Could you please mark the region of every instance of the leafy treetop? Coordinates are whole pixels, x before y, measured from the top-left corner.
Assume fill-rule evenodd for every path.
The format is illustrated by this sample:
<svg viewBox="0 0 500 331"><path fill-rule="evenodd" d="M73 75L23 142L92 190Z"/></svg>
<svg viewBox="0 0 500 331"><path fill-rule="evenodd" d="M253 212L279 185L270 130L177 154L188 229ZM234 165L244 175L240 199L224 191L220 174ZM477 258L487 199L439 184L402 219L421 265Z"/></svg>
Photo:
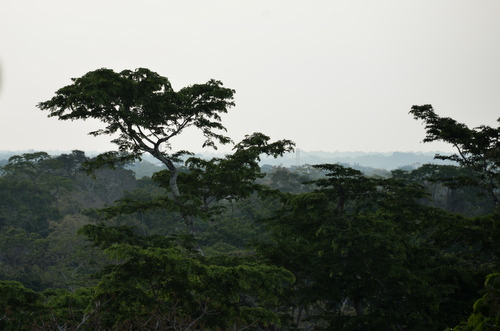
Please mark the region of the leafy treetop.
<svg viewBox="0 0 500 331"><path fill-rule="evenodd" d="M147 152L159 158L161 150L171 149L171 139L179 134L185 129L193 126L201 130L206 139L203 146L216 147L214 143L228 144L231 139L217 132L227 130L221 123L221 114L226 113L229 107L234 106L233 97L235 90L222 87L222 82L215 80L211 80L204 84L196 84L174 91L168 79L148 69L125 70L118 73L110 69L102 68L88 73L81 77L72 79L73 83L58 90L52 99L38 104L39 109L50 111L49 117L57 117L61 120L85 120L90 118L97 119L105 123L107 127L88 133L94 135L110 135L119 132L119 137L112 141L119 146L120 151L138 155Z"/></svg>
<svg viewBox="0 0 500 331"><path fill-rule="evenodd" d="M57 117L61 120L85 120L90 118L97 119L106 124L106 128L90 132L93 136L119 134L112 142L118 145L118 151L103 153L85 165L88 171L104 165L114 166L118 162L139 159L143 153L148 153L163 163L168 170L154 177L169 192L161 204L172 211L180 212L191 234L195 234L193 217L200 216L200 205L207 209L209 202L236 196L247 196L254 187L251 181L259 176L260 170L258 166L259 155L264 154L278 156L293 149L293 142L286 140L269 142L270 138L260 133L248 134L243 141L236 145L234 155L225 159L217 159L207 162L194 158L188 160L188 166L192 174L189 178L184 178L184 182L201 184L198 190L191 190L186 186L178 185L179 171L176 165L182 155L193 155L188 151L168 152L172 149L171 140L189 127L194 127L201 131L205 138L203 146L216 148L216 143L225 144L232 143L230 138L219 132L227 130L221 123L221 114L226 113L234 104L233 100L234 90L222 87L221 81L211 80L204 84L196 84L174 91L168 79L148 69L140 68L133 71L127 70L117 73L109 69L99 69L74 80L72 84L58 90L53 98L38 105L40 109L50 111L49 117ZM234 179L231 188L220 179L230 174ZM242 179L241 172L247 179ZM128 208L132 202L127 201Z"/></svg>
<svg viewBox="0 0 500 331"><path fill-rule="evenodd" d="M466 125L451 118L438 116L431 105L413 106L410 112L416 120L421 120L425 123L426 135L424 142L442 141L453 145L456 149L457 153L449 156L445 155L436 155L436 159L451 160L472 171L470 175L462 178L458 178L460 182L466 185L473 185L482 188L485 193L490 196L497 207L500 205L500 199L498 195L498 190L500 179L500 127L495 128L484 125L471 129ZM500 117L498 121L500 124Z"/></svg>

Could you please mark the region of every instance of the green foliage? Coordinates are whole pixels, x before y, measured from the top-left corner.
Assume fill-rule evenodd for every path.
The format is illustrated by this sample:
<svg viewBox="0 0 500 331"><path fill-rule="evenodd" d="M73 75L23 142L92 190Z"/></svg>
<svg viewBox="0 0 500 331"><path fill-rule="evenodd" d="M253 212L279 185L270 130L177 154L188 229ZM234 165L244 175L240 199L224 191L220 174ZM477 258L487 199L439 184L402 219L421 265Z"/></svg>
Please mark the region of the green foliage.
<svg viewBox="0 0 500 331"><path fill-rule="evenodd" d="M7 331L30 330L35 323L35 322L44 312L44 307L42 303L42 295L24 287L21 283L13 281L0 281L0 329Z"/></svg>
<svg viewBox="0 0 500 331"><path fill-rule="evenodd" d="M258 239L262 239L268 235L262 224L256 222L256 220L271 216L273 212L279 208L279 201L274 198L260 198L258 194L254 194L248 198L224 203L225 210L218 216L207 222L202 223L199 228L199 237L198 241L205 255L219 255L224 253L234 255L248 255L253 253L249 245L254 241Z"/></svg>
<svg viewBox="0 0 500 331"><path fill-rule="evenodd" d="M291 141L285 140L274 142L270 142L270 138L260 133L255 133L246 137L241 142L236 145L234 154L226 155L226 158L214 158L210 160L205 160L198 158L189 158L186 162L188 172L184 173L182 177L184 179L185 185L181 187L186 194L193 197L198 197L199 201L196 205L200 206L206 213L192 213L198 216L204 216L208 219L213 214L219 211L220 207L216 205L215 209L208 209L209 203L225 200L231 201L249 197L252 193L257 192L263 188L255 182L266 175L262 173L258 163L262 154L275 157L282 156L283 154L292 150L294 145Z"/></svg>
<svg viewBox="0 0 500 331"><path fill-rule="evenodd" d="M454 328L453 331L487 331L500 330L500 272L487 275L485 283L485 293L482 298L478 299L474 304L473 308L474 310L468 320L468 322Z"/></svg>
<svg viewBox="0 0 500 331"><path fill-rule="evenodd" d="M459 213L469 216L484 215L494 211L491 199L482 194L482 190L478 187L470 184L470 171L465 168L456 166L446 165L425 164L420 167L409 172L398 170L392 171L392 177L403 180L415 182L426 187L430 198L419 201L422 203L450 211L450 212Z"/></svg>
<svg viewBox="0 0 500 331"><path fill-rule="evenodd" d="M11 227L3 227L0 233L0 279L13 280L21 282L32 289L38 290L42 290L48 285L42 277L41 268L45 263L47 246L47 242L38 235L34 233L30 233L22 229Z"/></svg>
<svg viewBox="0 0 500 331"><path fill-rule="evenodd" d="M213 130L225 130L221 123L220 113L226 113L228 108L234 105L232 100L234 91L223 87L221 81L211 80L204 84L197 84L183 88L175 93L168 79L147 69L140 68L133 71L127 70L117 73L109 69L99 69L88 73L80 78L72 79L73 84L59 89L51 100L39 103L39 108L50 112L50 116L57 117L62 120L84 120L90 118L98 119L106 124L106 128L90 133L96 135L120 133L114 141L122 152L129 151L136 155L144 152L160 153L160 145L165 143L188 127L193 126L199 129L205 136L204 146L214 146L214 141L227 144L231 140Z"/></svg>
<svg viewBox="0 0 500 331"><path fill-rule="evenodd" d="M96 251L92 249L85 249L84 239L76 237L76 230L90 220L76 213L85 208L100 206L107 201L113 201L121 195L128 184L126 173L135 181L133 174L120 168L113 172L103 168L97 171L95 180L88 178L80 169L82 163L87 159L82 151L75 151L71 153L53 157L44 152L39 152L13 156L5 166L3 175L0 179L0 279L19 281L31 289L40 291L48 287L58 287L73 290L78 287L91 284L89 277L99 264Z"/></svg>
<svg viewBox="0 0 500 331"><path fill-rule="evenodd" d="M265 221L271 233L272 240L257 246L258 252L272 263L284 267L293 272L297 280L282 299L282 304L288 306L291 314L283 316L283 322L288 321L290 327L325 324L334 330L397 329L425 330L445 327L449 322L460 318L464 303L455 302L455 307L447 304L451 298L457 298L466 288L472 268L455 255L443 250L449 242L436 243L437 235L430 230L439 226L438 220L442 221L453 216L432 208L424 207L417 202L426 195L421 186L411 182L394 179L366 178L359 171L338 165L317 165L327 172L325 177L310 182L318 187L314 192L290 196L283 209L277 212L275 216Z"/></svg>
<svg viewBox="0 0 500 331"><path fill-rule="evenodd" d="M147 178L137 181L121 168L96 170L94 180L77 171L50 171L69 180L72 188L59 191L55 204L62 213L82 209L69 206L94 206L91 196L112 200L112 187L133 187L118 204L104 209L109 215L105 226L79 214L67 214L61 219L48 221L48 235L43 237L18 228L4 227L0 240L1 278L19 281L38 292L44 289L39 316L25 329L58 327L95 329L99 324L112 328L154 328L148 321L168 325L175 319L180 327L192 323L202 329L241 326L293 329L319 327L349 330L400 328L409 330L440 329L463 320L480 286L477 280L494 269L499 251L498 214L469 217L448 214L438 209L422 206L430 186L456 174L461 169L427 166L411 173L393 172L393 178L368 178L355 170L336 165L319 165L298 174L282 168L263 177L259 168L227 157L208 161L204 160L191 168L182 168L179 183L186 199L216 195L216 179L221 181L221 192L238 192L208 205L219 209L201 209L208 221L199 224L196 243L176 216L164 206L169 200L168 170L158 174L155 182ZM255 180L241 183L226 183L215 172L227 173L231 179L231 164L236 169L243 167ZM189 305L181 307L171 300L159 301L153 294L153 287L166 293L163 298L187 296ZM252 249L245 249L246 243L261 240L257 248L259 260L255 259ZM151 262L156 273L149 283L143 280ZM77 228L96 247L89 247L75 235ZM274 267L280 269L274 286L259 271L273 278ZM282 270L291 271L296 281L283 277ZM172 281L159 271L168 269L176 280ZM274 189L284 188L283 193L263 188L266 183ZM265 217L266 232L262 223L254 225L254 221ZM112 264L103 268L108 263L102 254L105 250ZM458 186L464 196L475 195ZM207 257L197 255L197 244ZM208 284L217 290L216 295L208 290ZM123 299L129 306L121 306L118 302ZM288 187L284 177L292 179ZM205 175L203 170L210 170L213 174Z"/></svg>
<svg viewBox="0 0 500 331"><path fill-rule="evenodd" d="M83 322L87 319L85 311L90 303L93 294L90 289L81 289L71 292L61 289L49 289L39 293L33 291L24 287L21 283L13 281L0 281L0 329L8 331L33 330L74 330L81 329Z"/></svg>
<svg viewBox="0 0 500 331"><path fill-rule="evenodd" d="M58 90L53 98L38 105L52 116L64 120L98 119L105 125L92 135L114 135L118 149L89 159L80 150L54 157L40 151L12 157L1 169L0 186L0 280L0 322L0 330L68 330L179 329L202 330L258 329L307 330L424 330L443 329L464 320L481 286L478 280L488 274L483 297L475 302L473 315L455 330L479 330L498 329L498 279L499 233L499 214L481 198L475 197L479 189L497 203L499 154L499 129L484 126L472 129L449 118L438 117L430 105L412 107L412 115L426 123L426 142L441 140L455 145L457 155L436 157L456 161L461 167L426 165L411 172L395 171L390 178L364 176L360 171L333 163L290 169L276 167L264 174L258 164L262 155L277 157L294 149L291 140L272 141L261 132L246 136L229 155L208 160L195 157L188 151L172 151L174 139L191 126L204 135L203 147L230 143L220 117L233 105L234 92L215 80L174 91L167 79L147 69L117 72L102 68L73 80L72 84ZM139 180L125 167L148 152L165 166L151 177Z"/></svg>
<svg viewBox="0 0 500 331"><path fill-rule="evenodd" d="M59 222L52 222L50 228L51 232L48 237L44 239L46 246L44 259L37 262L42 272L40 275L48 288L56 288L68 290L73 292L83 287L88 287L96 284L96 280L91 277L103 267L105 259L103 253L99 249L89 246L86 240L81 236L77 235L77 230L91 221L82 215L67 215Z"/></svg>
<svg viewBox="0 0 500 331"><path fill-rule="evenodd" d="M261 170L258 162L261 154L270 155L276 157L292 149L293 143L286 140L271 142L269 137L259 133L254 133L235 146L235 152L222 158L214 158L207 160L192 157L186 160L186 168L175 168L176 186L171 185L173 171L169 169L159 171L153 175L153 182L164 191L155 190L155 194L147 193L138 195L139 191L128 194L113 206L102 209L102 214L105 219L110 219L119 215L140 213L153 210L164 210L185 217L207 220L212 219L225 211L227 201L236 201L250 197L253 193L263 191L263 186L255 182L266 175ZM189 224L188 229L191 234L195 235L194 224ZM176 194L173 189L178 190Z"/></svg>
<svg viewBox="0 0 500 331"><path fill-rule="evenodd" d="M156 234L147 236L143 236L136 233L133 227L129 226L109 226L102 224L95 225L93 224L87 224L78 230L78 233L86 236L88 241L90 241L93 245L105 250L117 244L125 244L132 245L144 248L150 247L169 248L176 246L183 249L188 252L193 251L195 242L193 237L190 235L176 234L168 236L160 235Z"/></svg>
<svg viewBox="0 0 500 331"><path fill-rule="evenodd" d="M81 323L87 319L85 312L91 302L93 295L93 290L89 288L80 288L73 292L62 289L48 289L42 292L45 307L50 313L50 318L46 317L43 321L43 325L42 329L49 329L54 328L70 330L76 330L81 327Z"/></svg>
<svg viewBox="0 0 500 331"><path fill-rule="evenodd" d="M283 192L292 193L304 193L312 190L312 185L305 184L311 181L314 174L311 170L314 167L297 167L293 169L289 169L281 166L277 166L272 168L270 172L266 174L266 178L264 181L265 185L273 189L279 190Z"/></svg>
<svg viewBox="0 0 500 331"><path fill-rule="evenodd" d="M71 185L69 180L59 175L60 163L44 152L37 152L13 156L9 159L9 163L2 168L3 175L0 179L0 226L12 226L44 236L48 235L48 226L49 220L58 220L60 216L54 202L62 191L70 189Z"/></svg>
<svg viewBox="0 0 500 331"><path fill-rule="evenodd" d="M458 122L451 118L438 116L431 105L424 105L420 106L413 106L410 112L415 119L424 120L426 131L426 136L423 142L441 141L449 143L457 149L457 153L450 156L442 155L436 155L436 158L446 160L452 160L469 170L469 174L460 178L459 181L467 185L474 185L480 187L492 200L496 208L500 205L498 193L500 178L500 127L494 128L484 125L477 128L471 129L464 124Z"/></svg>
<svg viewBox="0 0 500 331"><path fill-rule="evenodd" d="M150 246L146 248L128 244L114 244L104 250L111 259L124 262L110 265L104 270L93 299L95 308L89 312L90 320L99 320L105 327L116 329L127 327L150 329L154 326L162 328L215 330L274 322L276 317L267 306L276 303L276 296L282 289L283 282L293 282L293 276L283 268L240 262L235 265L212 264L209 260L193 258L175 247L158 247Z"/></svg>
<svg viewBox="0 0 500 331"><path fill-rule="evenodd" d="M235 146L235 153L225 159L217 159L207 162L193 158L186 164L190 167L190 175L183 179L189 184L197 183L200 187L196 189L188 184L180 188L178 184L179 170L177 164L183 156L193 154L183 150L170 153L171 141L189 127L194 127L201 131L205 138L203 147L216 147L216 143L227 144L231 142L230 138L218 133L226 130L221 121L221 115L234 105L233 98L235 91L224 87L220 81L211 80L205 84L197 84L183 88L177 92L173 90L168 79L147 69L140 68L133 71L127 70L117 73L109 69L100 69L73 80L73 84L59 89L51 100L39 103L38 107L43 110L48 110L50 116L65 120L84 120L90 118L97 119L106 124L105 128L89 133L95 135L110 135L118 133L119 137L111 141L118 145L118 151L103 153L94 160L86 163L86 167L90 172L101 166L140 159L142 153L148 153L164 164L169 169L153 177L168 191L168 196L161 201L168 210L179 212L191 234L195 235L194 217L207 218L219 208L208 208L209 202L224 199L231 195L248 195L253 191L252 180L259 177L258 160L262 153L276 157L292 149L293 143L286 140L270 143L267 136L257 133L248 136ZM131 200L125 200L115 213L123 213L123 204L130 204ZM224 175L233 177L233 181L220 181ZM227 182L233 184L226 188ZM138 209L143 207L137 204Z"/></svg>

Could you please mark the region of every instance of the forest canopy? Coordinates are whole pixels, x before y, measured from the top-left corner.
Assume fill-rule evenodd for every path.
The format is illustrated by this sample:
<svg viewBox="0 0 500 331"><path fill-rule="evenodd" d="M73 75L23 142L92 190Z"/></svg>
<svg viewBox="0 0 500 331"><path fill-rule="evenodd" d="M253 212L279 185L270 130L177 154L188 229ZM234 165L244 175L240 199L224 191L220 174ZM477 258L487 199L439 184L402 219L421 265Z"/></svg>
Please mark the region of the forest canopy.
<svg viewBox="0 0 500 331"><path fill-rule="evenodd" d="M54 156L42 151L13 156L1 167L0 186L0 329L11 330L154 330L500 330L499 219L498 193L500 156L500 129L486 126L471 128L450 118L441 118L430 105L413 106L409 114L425 123L425 142L443 140L457 149L456 155L435 157L455 161L456 165L427 164L411 170L398 169L384 175L370 175L342 164L261 168L259 161L264 156L277 157L294 150L294 143L286 139L273 141L267 134L253 132L236 144L226 135L221 116L234 106L234 91L215 80L174 91L168 79L146 68L118 72L103 68L88 73L55 92L55 97L38 105L40 109L61 120L99 119L105 127L90 132L95 135L113 135L117 149L89 158L82 150ZM204 148L216 148L218 144L233 144L233 153L208 159L196 157L189 151L175 150L175 143L189 126L202 131ZM129 166L148 153L165 167L150 176L137 178Z"/></svg>

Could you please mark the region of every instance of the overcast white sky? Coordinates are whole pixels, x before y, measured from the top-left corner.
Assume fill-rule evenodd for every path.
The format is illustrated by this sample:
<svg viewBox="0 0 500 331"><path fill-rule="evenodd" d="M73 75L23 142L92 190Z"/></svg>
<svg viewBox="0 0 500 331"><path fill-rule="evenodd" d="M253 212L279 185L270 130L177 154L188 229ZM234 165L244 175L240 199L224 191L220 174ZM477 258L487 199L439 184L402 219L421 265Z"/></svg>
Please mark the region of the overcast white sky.
<svg viewBox="0 0 500 331"><path fill-rule="evenodd" d="M497 126L496 120L500 115L500 0L342 1L338 0L318 1L240 1L236 0L136 1L3 0L0 4L0 150L73 150L101 151L113 149L108 138L94 138L86 134L101 126L96 122L65 122L49 117L35 106L38 102L50 99L56 90L71 83L70 78L104 67L118 71L145 67L169 78L175 89L214 78L236 90L236 105L224 119L229 135L236 141L255 131L266 133L275 139L292 139L301 150L390 152L395 151L452 151L444 144L421 144L425 128L408 114L412 105L432 104L439 115L451 117L472 127L484 124ZM180 137L173 147L200 151L202 140L193 135Z"/></svg>

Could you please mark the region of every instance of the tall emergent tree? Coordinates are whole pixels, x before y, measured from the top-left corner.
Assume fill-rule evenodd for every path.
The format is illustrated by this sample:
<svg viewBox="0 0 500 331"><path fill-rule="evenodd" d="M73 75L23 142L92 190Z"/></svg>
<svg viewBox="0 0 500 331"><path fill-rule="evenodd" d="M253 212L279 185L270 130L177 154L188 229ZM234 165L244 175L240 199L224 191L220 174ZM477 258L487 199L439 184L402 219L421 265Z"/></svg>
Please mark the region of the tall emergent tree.
<svg viewBox="0 0 500 331"><path fill-rule="evenodd" d="M168 79L146 68L139 68L134 71L126 70L118 73L108 69L101 69L90 72L79 78L72 79L73 83L58 90L53 98L38 105L40 109L50 111L49 117L57 117L61 120L85 120L90 118L97 119L106 124L106 128L88 133L95 136L119 134L112 142L118 145L118 152L103 153L94 161L94 165L112 164L117 161L139 159L142 154L148 153L163 163L168 169L167 175L157 176L161 183L170 192L169 199L162 201L168 208L179 212L184 220L190 233L195 234L193 217L198 215L193 205L207 202L206 196L193 198L190 194L182 195L178 182L179 171L176 164L182 156L192 154L186 150L172 151L172 140L181 134L186 128L193 127L201 131L205 138L202 146L216 148L216 144L227 144L232 142L230 138L220 132L227 131L221 122L221 114L227 113L228 109L234 105L233 98L235 91L224 87L220 81L211 80L204 84L196 84L174 91ZM233 162L234 166L249 168L255 174L258 170L253 162L262 153L277 156L291 149L293 144L286 140L268 144L270 138L259 133L248 137L237 146L238 162ZM232 197L232 191L227 193Z"/></svg>
<svg viewBox="0 0 500 331"><path fill-rule="evenodd" d="M456 178L454 185L468 185L480 187L489 198L490 196L496 208L500 208L500 197L499 193L500 177L500 127L495 128L484 125L471 129L466 125L451 118L438 116L431 105L430 104L419 106L414 105L410 112L416 119L421 120L425 123L426 135L424 142L442 141L453 145L456 149L457 153L450 156L444 155L436 155L436 159L450 160L454 161L470 171L470 175ZM498 121L500 124L500 117Z"/></svg>
<svg viewBox="0 0 500 331"><path fill-rule="evenodd" d="M261 154L277 156L293 149L293 142L286 140L271 142L269 137L259 133L248 135L236 145L232 154L210 160L195 158L188 150L173 151L173 140L188 128L199 129L205 138L202 146L216 148L216 144L232 143L231 139L220 133L226 130L221 123L221 117L233 104L234 90L222 87L222 82L213 80L174 91L167 78L143 68L132 71L128 70L117 73L108 69L100 69L73 80L73 84L60 89L52 99L38 104L39 108L62 120L76 120L97 119L105 124L105 128L91 132L92 135L118 135L112 142L119 146L117 151L104 153L83 164L90 172L101 166L118 164L140 158L144 153L148 153L163 163L168 168L154 174L153 179L163 191L144 199L137 199L130 195L100 211L105 218L162 208L180 214L190 234L195 237L194 219L208 219L222 210L217 201L247 197L261 188L255 181L262 176L258 162ZM247 257L223 258L205 257L193 248L191 236L176 235L140 235L127 226L114 226L87 224L78 231L109 255L113 262L102 270L100 279L81 325L94 329L95 324L113 330L132 329L221 330L249 328L276 322L277 318L273 308L285 285L294 281L293 275L281 267L269 266Z"/></svg>

